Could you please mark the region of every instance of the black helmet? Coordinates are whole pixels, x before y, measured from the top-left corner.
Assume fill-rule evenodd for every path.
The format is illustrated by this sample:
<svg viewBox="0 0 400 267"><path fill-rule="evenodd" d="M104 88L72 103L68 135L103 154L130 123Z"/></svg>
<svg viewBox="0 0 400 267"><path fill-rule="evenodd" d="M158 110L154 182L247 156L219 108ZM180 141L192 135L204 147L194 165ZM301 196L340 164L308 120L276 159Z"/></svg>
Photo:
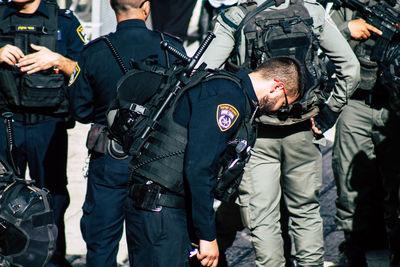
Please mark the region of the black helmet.
<svg viewBox="0 0 400 267"><path fill-rule="evenodd" d="M14 177L13 173L6 163L0 157L0 266L36 267L43 266L50 260L55 248L55 242L57 235L57 228L54 222L50 196L46 190L40 189L33 185L31 181L26 180Z"/></svg>

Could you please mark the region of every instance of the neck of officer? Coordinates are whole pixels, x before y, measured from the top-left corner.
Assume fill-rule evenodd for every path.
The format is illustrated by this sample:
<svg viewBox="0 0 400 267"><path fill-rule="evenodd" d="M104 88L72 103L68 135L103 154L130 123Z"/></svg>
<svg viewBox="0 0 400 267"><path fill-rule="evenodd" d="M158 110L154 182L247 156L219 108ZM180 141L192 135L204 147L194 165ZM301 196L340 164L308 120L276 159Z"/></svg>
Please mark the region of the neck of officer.
<svg viewBox="0 0 400 267"><path fill-rule="evenodd" d="M261 101L264 97L268 88L268 84L272 82L266 80L257 73L255 72L253 72L248 74L252 84L253 88L258 100Z"/></svg>
<svg viewBox="0 0 400 267"><path fill-rule="evenodd" d="M119 23L125 20L136 19L144 21L146 21L147 17L148 17L148 13L143 12L141 9L135 9L128 12L121 12L116 14L117 22Z"/></svg>
<svg viewBox="0 0 400 267"><path fill-rule="evenodd" d="M14 7L21 13L28 14L33 14L38 8L40 4L41 0L34 0L21 4L13 3Z"/></svg>

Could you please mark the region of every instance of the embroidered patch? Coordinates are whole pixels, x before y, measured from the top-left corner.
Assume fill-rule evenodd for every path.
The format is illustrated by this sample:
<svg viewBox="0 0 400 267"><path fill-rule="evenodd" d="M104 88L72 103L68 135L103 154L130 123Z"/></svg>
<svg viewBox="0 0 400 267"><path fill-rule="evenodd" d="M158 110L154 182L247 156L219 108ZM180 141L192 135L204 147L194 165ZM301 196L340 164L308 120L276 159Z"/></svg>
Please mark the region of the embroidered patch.
<svg viewBox="0 0 400 267"><path fill-rule="evenodd" d="M235 123L239 115L239 113L237 109L233 106L229 104L222 104L217 106L217 122L218 126L222 132L229 130Z"/></svg>
<svg viewBox="0 0 400 267"><path fill-rule="evenodd" d="M87 36L81 24L76 30L78 35L85 44L88 42Z"/></svg>
<svg viewBox="0 0 400 267"><path fill-rule="evenodd" d="M21 32L36 32L37 28L38 27L29 25L27 26L23 25L19 25L17 26L16 27L16 31Z"/></svg>
<svg viewBox="0 0 400 267"><path fill-rule="evenodd" d="M80 68L78 64L78 62L76 65L73 73L70 77L69 81L68 86L71 86L73 84L80 72Z"/></svg>

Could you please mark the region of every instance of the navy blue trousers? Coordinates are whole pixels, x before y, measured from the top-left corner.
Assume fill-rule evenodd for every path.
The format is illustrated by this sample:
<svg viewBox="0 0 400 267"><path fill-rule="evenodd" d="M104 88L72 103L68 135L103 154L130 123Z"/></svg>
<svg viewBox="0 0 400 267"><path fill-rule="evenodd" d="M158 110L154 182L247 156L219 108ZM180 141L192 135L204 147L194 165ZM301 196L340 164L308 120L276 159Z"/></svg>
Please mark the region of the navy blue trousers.
<svg viewBox="0 0 400 267"><path fill-rule="evenodd" d="M128 197L125 208L126 231L130 265L132 267L182 267L189 266L189 254L191 246L187 226L187 217L185 209L176 209L163 207L161 211L157 212L148 211L137 209L133 207L131 198Z"/></svg>
<svg viewBox="0 0 400 267"><path fill-rule="evenodd" d="M55 220L58 230L56 250L51 261L55 266L64 266L66 249L64 225L64 215L69 203L69 195L67 189L67 177L66 173L67 155L68 144L67 139L66 122L61 118L50 118L34 124L27 124L17 121L14 122L14 128L15 144L17 148L17 164L24 178L28 166L31 179L36 181L35 185L41 188L47 188L52 195ZM5 128L2 121L0 124L0 153L5 156L6 154L6 145Z"/></svg>
<svg viewBox="0 0 400 267"><path fill-rule="evenodd" d="M83 207L83 215L81 219L81 231L87 247L86 267L93 267L105 266L110 267L117 267L117 263L116 259L118 251L119 242L123 232L124 215L123 208L127 195L127 186L130 176L128 165L130 158L119 160L113 158L108 154L103 155L93 151L90 158L86 197Z"/></svg>

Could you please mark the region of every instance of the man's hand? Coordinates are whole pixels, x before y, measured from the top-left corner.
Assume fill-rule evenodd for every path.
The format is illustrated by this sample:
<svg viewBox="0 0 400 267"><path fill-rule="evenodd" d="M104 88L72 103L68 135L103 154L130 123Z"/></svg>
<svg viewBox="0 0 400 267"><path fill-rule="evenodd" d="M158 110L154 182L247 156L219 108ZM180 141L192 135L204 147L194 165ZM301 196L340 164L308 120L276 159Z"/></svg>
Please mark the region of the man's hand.
<svg viewBox="0 0 400 267"><path fill-rule="evenodd" d="M60 59L61 55L52 51L45 47L32 44L31 45L32 48L38 52L27 55L23 57L19 60L18 65L20 68L21 72L26 72L30 74L43 70L46 70L55 66L58 66Z"/></svg>
<svg viewBox="0 0 400 267"><path fill-rule="evenodd" d="M218 259L219 255L218 245L216 239L212 240L214 241L200 240L199 245L199 251L197 255L197 257L200 262L202 266L209 266L216 267L218 263Z"/></svg>
<svg viewBox="0 0 400 267"><path fill-rule="evenodd" d="M358 19L349 21L348 26L349 29L351 34L351 37L357 40L360 40L367 39L371 36L371 32L374 32L379 35L382 35L382 31L381 31L375 27L367 23L364 19L360 18Z"/></svg>
<svg viewBox="0 0 400 267"><path fill-rule="evenodd" d="M0 63L4 63L3 62L11 66L14 66L24 55L22 51L17 47L9 44L8 44L0 48Z"/></svg>
<svg viewBox="0 0 400 267"><path fill-rule="evenodd" d="M18 65L20 68L21 72L26 72L30 74L43 70L46 70L53 67L57 68L67 76L71 76L75 68L76 62L46 48L46 47L31 44L32 48L38 52L27 55L23 57L19 60Z"/></svg>
<svg viewBox="0 0 400 267"><path fill-rule="evenodd" d="M311 120L312 127L311 127L313 131L316 135L322 135L323 133L320 129L319 130L315 124L314 118L309 119Z"/></svg>

